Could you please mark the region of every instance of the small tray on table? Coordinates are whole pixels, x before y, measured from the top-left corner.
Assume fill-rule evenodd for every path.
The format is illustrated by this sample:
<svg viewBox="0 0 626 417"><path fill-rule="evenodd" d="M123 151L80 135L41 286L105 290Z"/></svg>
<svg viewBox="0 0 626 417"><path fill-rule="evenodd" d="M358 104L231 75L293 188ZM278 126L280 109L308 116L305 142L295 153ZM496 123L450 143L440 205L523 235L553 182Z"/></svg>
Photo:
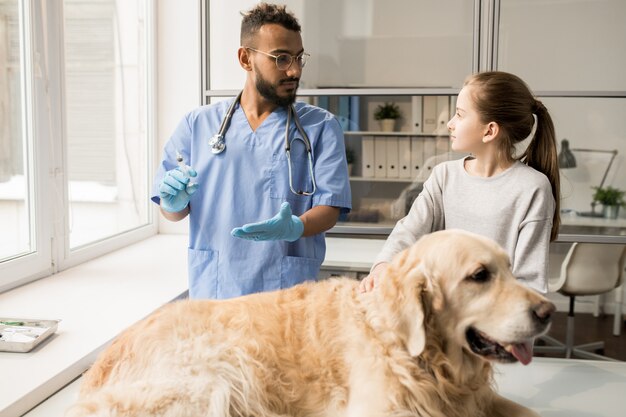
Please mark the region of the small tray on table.
<svg viewBox="0 0 626 417"><path fill-rule="evenodd" d="M28 352L53 334L56 330L60 320L49 320L0 317L0 351L11 352Z"/></svg>

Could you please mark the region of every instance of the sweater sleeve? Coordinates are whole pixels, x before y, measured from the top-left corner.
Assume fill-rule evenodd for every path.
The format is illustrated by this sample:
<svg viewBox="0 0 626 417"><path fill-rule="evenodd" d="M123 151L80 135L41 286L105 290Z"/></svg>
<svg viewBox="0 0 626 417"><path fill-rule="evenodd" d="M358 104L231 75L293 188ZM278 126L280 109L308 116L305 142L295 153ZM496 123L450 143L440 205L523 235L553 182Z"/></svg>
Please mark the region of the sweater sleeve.
<svg viewBox="0 0 626 417"><path fill-rule="evenodd" d="M513 273L515 277L529 287L534 289L542 293L547 293L548 289L547 278L551 224L551 220L529 222L520 229L518 243L516 247Z"/></svg>
<svg viewBox="0 0 626 417"><path fill-rule="evenodd" d="M440 179L443 173L438 171L436 167L432 174L424 184L423 189L414 202L407 216L398 221L375 260L373 267L382 262L390 262L394 256L417 241L421 236L444 228L443 214L442 189Z"/></svg>
<svg viewBox="0 0 626 417"><path fill-rule="evenodd" d="M550 239L552 224L552 217L550 213L554 213L555 203L549 188L537 189L526 220L520 224L513 262L513 270L514 276L529 287L546 294L548 290L547 278Z"/></svg>

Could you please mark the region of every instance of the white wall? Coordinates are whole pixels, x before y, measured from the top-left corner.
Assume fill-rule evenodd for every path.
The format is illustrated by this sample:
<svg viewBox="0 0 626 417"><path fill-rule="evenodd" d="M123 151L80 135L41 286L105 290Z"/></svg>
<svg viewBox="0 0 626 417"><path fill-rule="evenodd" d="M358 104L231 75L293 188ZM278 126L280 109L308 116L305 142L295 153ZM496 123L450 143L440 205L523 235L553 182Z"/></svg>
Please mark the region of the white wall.
<svg viewBox="0 0 626 417"><path fill-rule="evenodd" d="M157 160L155 164L160 161L163 147L165 143L186 112L200 105L201 81L200 44L200 6L198 1L158 0L157 5L157 79L157 131L158 141ZM188 233L188 220L175 223L169 222L159 215L159 233Z"/></svg>

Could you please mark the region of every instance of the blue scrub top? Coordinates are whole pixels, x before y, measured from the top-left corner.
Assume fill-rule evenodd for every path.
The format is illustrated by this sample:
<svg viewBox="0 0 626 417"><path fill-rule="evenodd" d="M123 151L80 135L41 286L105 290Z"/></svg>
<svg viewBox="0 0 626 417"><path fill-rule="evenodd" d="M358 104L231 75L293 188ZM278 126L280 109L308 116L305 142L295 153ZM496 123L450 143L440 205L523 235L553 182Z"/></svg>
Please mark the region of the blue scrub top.
<svg viewBox="0 0 626 417"><path fill-rule="evenodd" d="M199 184L198 191L191 196L190 207L189 288L191 298L228 298L258 292L286 288L307 280L315 280L325 255L324 234L301 238L294 242L280 241L264 241L258 242L232 237L230 233L233 228L271 218L277 214L283 201L289 202L294 215L299 216L314 206L323 205L340 207L343 213L351 210L351 194L345 157L343 132L336 118L326 110L300 102L295 103L296 111L312 145L313 168L317 189L313 196L295 195L290 190L284 140L287 112L285 108L278 108L263 121L256 131L252 131L243 110L237 105L225 136L226 150L220 154L212 154L208 141L217 132L232 100L227 100L208 106L203 106L187 114L178 126L165 146L163 158L155 176L152 199L156 204L160 201L158 188L166 172L176 167L176 151L180 152L187 164L199 173L193 180ZM291 147L292 170L294 189L311 190L307 153L301 141L295 140ZM289 140L300 136L293 120L290 124Z"/></svg>

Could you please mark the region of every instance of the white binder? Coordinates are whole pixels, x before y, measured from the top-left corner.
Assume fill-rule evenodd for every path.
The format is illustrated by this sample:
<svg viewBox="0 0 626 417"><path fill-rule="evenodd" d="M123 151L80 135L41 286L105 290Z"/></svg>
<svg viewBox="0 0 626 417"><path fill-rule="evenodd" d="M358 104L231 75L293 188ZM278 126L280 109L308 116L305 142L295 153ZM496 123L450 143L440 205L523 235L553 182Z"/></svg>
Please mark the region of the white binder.
<svg viewBox="0 0 626 417"><path fill-rule="evenodd" d="M423 154L424 162L424 169L430 172L426 175L428 176L434 167L435 162L434 158L437 154L436 147L436 136L432 136L423 138L424 148L424 156Z"/></svg>
<svg viewBox="0 0 626 417"><path fill-rule="evenodd" d="M386 137L386 168L387 166L386 175L387 178L398 178L399 174L398 163L399 165L398 141L398 137Z"/></svg>
<svg viewBox="0 0 626 417"><path fill-rule="evenodd" d="M450 101L448 96L437 96L437 130L436 130L439 135L447 135L448 133L447 124L450 118L450 106L449 101Z"/></svg>
<svg viewBox="0 0 626 417"><path fill-rule="evenodd" d="M410 155L411 166L410 175L412 179L416 178L419 172L422 167L424 160L424 154L423 137L410 137L411 145L411 157Z"/></svg>
<svg viewBox="0 0 626 417"><path fill-rule="evenodd" d="M407 136L398 137L398 177L407 179L412 178L411 169L411 137Z"/></svg>
<svg viewBox="0 0 626 417"><path fill-rule="evenodd" d="M387 174L387 151L386 141L387 137L382 136L378 136L374 138L374 160L375 164L374 177L379 178L386 178Z"/></svg>
<svg viewBox="0 0 626 417"><path fill-rule="evenodd" d="M431 134L436 132L437 128L437 121L438 117L437 112L437 96L423 96L423 120L422 129L423 133Z"/></svg>
<svg viewBox="0 0 626 417"><path fill-rule="evenodd" d="M368 178L374 177L374 163L375 165L374 156L374 138L371 136L362 136L362 176Z"/></svg>
<svg viewBox="0 0 626 417"><path fill-rule="evenodd" d="M422 113L422 96L412 96L411 107L411 122L412 124L411 129L413 133L422 133L423 114Z"/></svg>

